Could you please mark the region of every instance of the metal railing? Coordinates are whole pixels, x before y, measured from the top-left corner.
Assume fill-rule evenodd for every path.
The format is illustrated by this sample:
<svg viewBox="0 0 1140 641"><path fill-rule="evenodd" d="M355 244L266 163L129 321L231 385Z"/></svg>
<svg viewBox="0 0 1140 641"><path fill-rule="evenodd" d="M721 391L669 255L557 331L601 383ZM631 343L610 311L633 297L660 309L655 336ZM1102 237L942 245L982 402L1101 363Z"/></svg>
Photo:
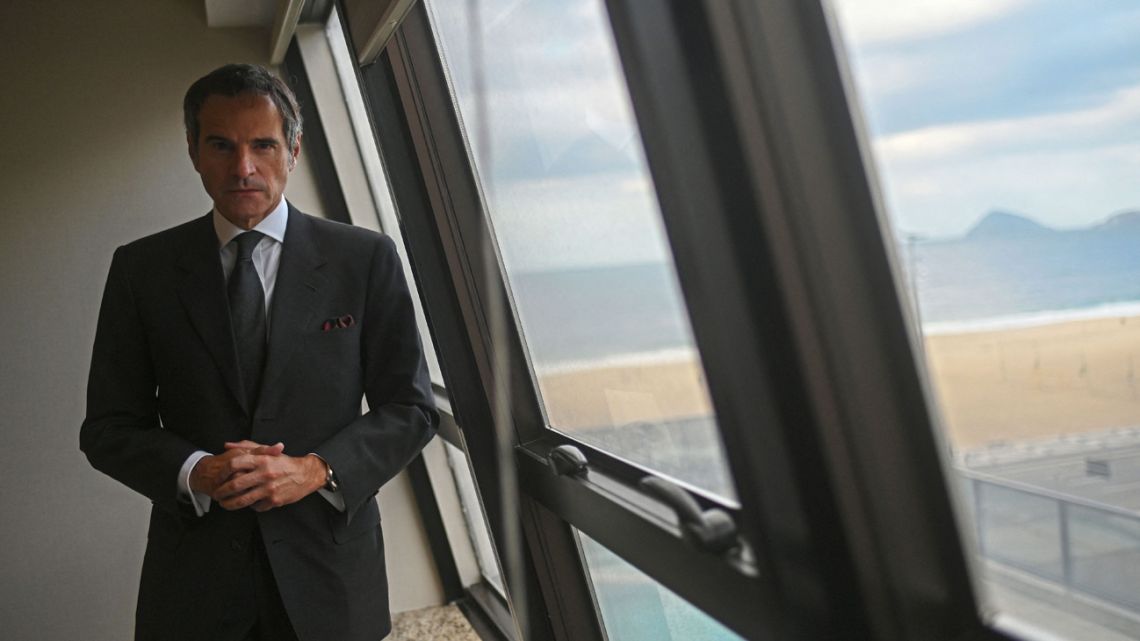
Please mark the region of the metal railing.
<svg viewBox="0 0 1140 641"><path fill-rule="evenodd" d="M956 469L972 511L978 551L985 558L1057 583L1072 591L1106 601L1140 614L1140 512L969 470Z"/></svg>

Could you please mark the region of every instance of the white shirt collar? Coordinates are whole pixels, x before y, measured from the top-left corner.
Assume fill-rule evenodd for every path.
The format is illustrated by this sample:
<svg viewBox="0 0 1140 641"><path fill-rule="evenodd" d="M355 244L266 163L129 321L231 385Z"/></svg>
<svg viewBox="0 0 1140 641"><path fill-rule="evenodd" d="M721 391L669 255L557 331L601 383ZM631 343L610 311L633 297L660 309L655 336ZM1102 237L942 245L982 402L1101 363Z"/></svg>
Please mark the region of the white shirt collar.
<svg viewBox="0 0 1140 641"><path fill-rule="evenodd" d="M288 205L286 200L283 196L276 207L259 223L253 228L278 242L283 244L288 220ZM235 225L220 214L215 208L212 212L213 225L219 242L219 247L224 247L238 235L247 231Z"/></svg>

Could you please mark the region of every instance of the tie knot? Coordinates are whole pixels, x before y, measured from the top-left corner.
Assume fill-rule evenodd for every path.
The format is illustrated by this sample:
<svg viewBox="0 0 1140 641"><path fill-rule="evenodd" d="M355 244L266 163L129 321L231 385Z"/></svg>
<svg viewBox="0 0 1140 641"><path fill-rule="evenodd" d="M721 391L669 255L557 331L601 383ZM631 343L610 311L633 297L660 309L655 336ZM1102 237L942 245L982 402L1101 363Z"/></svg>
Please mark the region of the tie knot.
<svg viewBox="0 0 1140 641"><path fill-rule="evenodd" d="M264 234L256 231L250 231L239 234L234 240L237 244L238 251L237 256L238 261L250 260L254 249L261 239L264 238Z"/></svg>

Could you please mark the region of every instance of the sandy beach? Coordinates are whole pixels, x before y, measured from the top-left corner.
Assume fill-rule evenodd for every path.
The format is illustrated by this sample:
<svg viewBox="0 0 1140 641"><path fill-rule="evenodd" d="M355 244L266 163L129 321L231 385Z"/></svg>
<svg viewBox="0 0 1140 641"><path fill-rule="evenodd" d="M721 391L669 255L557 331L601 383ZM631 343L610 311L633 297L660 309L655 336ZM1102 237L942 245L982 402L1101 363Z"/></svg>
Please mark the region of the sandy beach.
<svg viewBox="0 0 1140 641"><path fill-rule="evenodd" d="M592 369L542 374L538 379L550 423L563 430L576 430L607 426L619 426L639 422L655 422L710 413L711 405L699 363L690 359L656 363L641 363L604 366Z"/></svg>
<svg viewBox="0 0 1140 641"><path fill-rule="evenodd" d="M1069 321L1033 327L930 336L926 338L928 369L939 404L943 423L953 445L960 450L1027 439L1044 439L1069 434L1140 425L1140 316Z"/></svg>
<svg viewBox="0 0 1140 641"><path fill-rule="evenodd" d="M1069 434L1140 425L1140 316L1067 321L1030 327L926 336L926 364L940 410L941 422L951 444L960 451L1023 440L1041 440ZM691 360L676 360L664 363L638 363L540 375L540 386L552 425L568 431L700 415L709 411L710 403L698 363Z"/></svg>

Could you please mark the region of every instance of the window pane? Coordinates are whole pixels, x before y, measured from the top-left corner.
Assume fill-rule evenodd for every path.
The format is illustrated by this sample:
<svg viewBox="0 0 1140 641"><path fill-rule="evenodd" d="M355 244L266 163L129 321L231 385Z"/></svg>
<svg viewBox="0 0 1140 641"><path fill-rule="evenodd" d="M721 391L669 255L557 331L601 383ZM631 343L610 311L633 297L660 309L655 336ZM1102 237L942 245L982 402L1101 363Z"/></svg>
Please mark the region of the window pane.
<svg viewBox="0 0 1140 641"><path fill-rule="evenodd" d="M579 538L601 616L609 641L734 641L742 638L731 631L579 531Z"/></svg>
<svg viewBox="0 0 1140 641"><path fill-rule="evenodd" d="M491 541L488 527L479 497L465 453L449 443L444 444L448 460L456 485L468 531L483 578L506 599L506 595L498 563Z"/></svg>
<svg viewBox="0 0 1140 641"><path fill-rule="evenodd" d="M553 428L721 496L733 497L699 358L680 293L652 184L604 9L600 0L489 1L435 0L428 5L480 177L506 274L549 424ZM477 92L475 74L482 73L484 91Z"/></svg>
<svg viewBox="0 0 1140 641"><path fill-rule="evenodd" d="M1061 524L1058 501L1028 492L979 481L975 486L978 511L975 515L979 523L979 546L987 557L1053 580L1063 579Z"/></svg>
<svg viewBox="0 0 1140 641"><path fill-rule="evenodd" d="M1140 593L1135 589L1140 583L1140 519L1087 507L1071 506L1066 514L1073 557L1072 562L1072 582L1083 591L1096 595L1134 611L1140 611Z"/></svg>
<svg viewBox="0 0 1140 641"><path fill-rule="evenodd" d="M835 0L891 225L902 287L925 348L926 374L933 385L952 463L962 485L962 513L974 534L983 590L1001 615L1070 639L1139 638L1140 595L1140 396L1135 375L1140 352L1140 60L1140 5L1099 1L1071 3L1022 0L971 2Z"/></svg>

